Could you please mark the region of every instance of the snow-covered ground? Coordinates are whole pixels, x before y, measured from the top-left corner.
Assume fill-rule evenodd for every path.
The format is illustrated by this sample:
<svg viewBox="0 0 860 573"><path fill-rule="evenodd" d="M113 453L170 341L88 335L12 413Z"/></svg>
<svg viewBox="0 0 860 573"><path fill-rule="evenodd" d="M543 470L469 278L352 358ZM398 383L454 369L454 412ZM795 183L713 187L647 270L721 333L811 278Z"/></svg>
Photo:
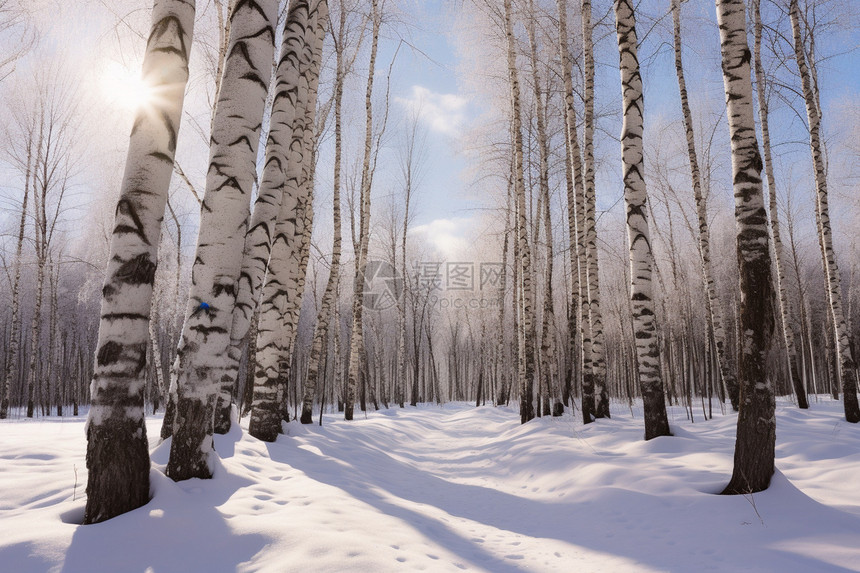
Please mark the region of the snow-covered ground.
<svg viewBox="0 0 860 573"><path fill-rule="evenodd" d="M271 571L564 571L568 572L725 571L860 571L860 426L844 423L839 402L819 401L804 413L787 402L778 402L777 472L768 491L750 496L717 496L730 475L736 417L717 415L709 422L688 423L680 409L672 409L674 436L643 442L641 412L615 404L613 418L583 427L573 416L539 419L522 427L513 409L453 404L381 411L349 423L327 415L323 427L288 424L288 433L272 445L257 441L238 429L215 440L221 457L214 480L174 483L163 475L169 444L153 447L152 502L140 509L98 525L81 526L86 478L83 418L16 420L0 422L0 570L11 573L62 571L69 573ZM155 444L161 418L147 422L151 444Z"/></svg>

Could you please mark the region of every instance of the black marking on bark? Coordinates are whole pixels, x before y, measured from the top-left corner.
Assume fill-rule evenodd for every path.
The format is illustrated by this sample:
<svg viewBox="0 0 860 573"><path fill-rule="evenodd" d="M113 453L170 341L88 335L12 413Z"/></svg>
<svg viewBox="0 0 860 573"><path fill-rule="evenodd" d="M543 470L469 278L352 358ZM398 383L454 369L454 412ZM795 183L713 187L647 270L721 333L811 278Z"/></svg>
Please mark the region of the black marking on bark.
<svg viewBox="0 0 860 573"><path fill-rule="evenodd" d="M247 146L249 150L253 151L253 147L251 141L246 135L242 135L234 140L228 144L229 148L235 146L244 141Z"/></svg>
<svg viewBox="0 0 860 573"><path fill-rule="evenodd" d="M156 264L151 261L148 253L143 253L123 263L115 272L113 279L118 282L131 285L153 284L156 270Z"/></svg>
<svg viewBox="0 0 860 573"><path fill-rule="evenodd" d="M177 141L176 129L166 111L167 110L161 110L161 115L164 125L164 126L168 133L169 138L168 143L168 149L171 153L175 153Z"/></svg>
<svg viewBox="0 0 860 573"><path fill-rule="evenodd" d="M99 366L104 366L116 363L121 356L124 346L118 342L112 341L108 341L100 348L97 354L97 362Z"/></svg>
<svg viewBox="0 0 860 573"><path fill-rule="evenodd" d="M144 314L138 313L110 313L101 315L100 320L149 320L149 316Z"/></svg>
<svg viewBox="0 0 860 573"><path fill-rule="evenodd" d="M219 191L225 188L229 188L236 189L241 191L241 188L236 178L232 176L225 178L223 182L212 190L218 192Z"/></svg>
<svg viewBox="0 0 860 573"><path fill-rule="evenodd" d="M174 161L172 157L165 153L159 151L156 151L149 153L149 156L154 158L158 160L172 165Z"/></svg>
<svg viewBox="0 0 860 573"><path fill-rule="evenodd" d="M227 330L223 327L217 326L194 325L189 329L199 333L206 337L210 334L216 333L221 334L226 334Z"/></svg>
<svg viewBox="0 0 860 573"><path fill-rule="evenodd" d="M135 204L127 198L123 197L118 201L117 208L117 219L121 214L132 220L133 225L119 224L114 228L114 234L124 234L129 233L137 235L144 244L151 245L145 234L143 228L143 224L137 213Z"/></svg>
<svg viewBox="0 0 860 573"><path fill-rule="evenodd" d="M241 79L251 81L257 84L264 90L268 90L268 83L260 78L259 74L252 72L247 72L241 76Z"/></svg>
<svg viewBox="0 0 860 573"><path fill-rule="evenodd" d="M225 293L235 298L236 294L235 289L235 285L232 283L227 284L223 284L215 283L212 290L213 297L217 298L219 296L223 293Z"/></svg>
<svg viewBox="0 0 860 573"><path fill-rule="evenodd" d="M177 29L177 35L179 42L179 48L171 45L155 48L152 50L164 53L174 53L180 56L182 59L187 61L187 50L185 44L185 31L180 20L175 16L171 15L163 18L153 26L152 31L147 42L148 47L154 41L160 40L162 36L169 32L171 25L175 25Z"/></svg>

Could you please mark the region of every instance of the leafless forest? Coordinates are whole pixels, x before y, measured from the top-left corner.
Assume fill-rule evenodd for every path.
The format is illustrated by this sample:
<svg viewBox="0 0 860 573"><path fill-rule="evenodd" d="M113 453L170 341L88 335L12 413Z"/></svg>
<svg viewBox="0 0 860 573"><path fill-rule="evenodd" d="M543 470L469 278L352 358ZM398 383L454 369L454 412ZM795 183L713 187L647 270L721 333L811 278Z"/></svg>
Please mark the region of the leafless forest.
<svg viewBox="0 0 860 573"><path fill-rule="evenodd" d="M144 416L165 411L162 438L172 438L167 474L175 480L211 476L212 434L228 431L237 411L257 439L275 441L283 419L315 424L321 411L342 411L348 421L365 410L449 401L518 405L522 422L572 409L586 423L609 415L609 403L643 401L645 439L670 434L665 404L683 405L690 420L708 420L715 411L739 410L735 473L725 493L765 490L773 472L773 396L793 396L800 409L821 393L843 400L846 421L859 422L856 359L860 337L859 193L860 119L857 52L858 5L840 0L720 0L709 2L670 0L457 0L437 6L446 29L427 30L426 6L407 0L179 0L83 2L79 9L46 1L0 0L0 25L2 297L2 418L88 415L88 523L102 521L146 503L149 485ZM415 62L444 68L458 82L456 96L401 79ZM437 205L450 199L438 180L440 171L454 171L470 209L445 215ZM435 35L448 43L455 63L440 63L420 39ZM94 14L80 46L71 48L84 9ZM459 165L433 162L441 146ZM55 9L71 22L57 28Z"/></svg>

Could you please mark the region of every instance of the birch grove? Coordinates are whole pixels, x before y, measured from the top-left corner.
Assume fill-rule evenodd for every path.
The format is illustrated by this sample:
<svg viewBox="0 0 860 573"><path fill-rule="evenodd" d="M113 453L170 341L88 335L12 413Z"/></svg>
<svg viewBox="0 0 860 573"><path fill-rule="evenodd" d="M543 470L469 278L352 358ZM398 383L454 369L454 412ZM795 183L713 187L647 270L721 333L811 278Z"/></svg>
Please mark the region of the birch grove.
<svg viewBox="0 0 860 573"><path fill-rule="evenodd" d="M777 282L776 286L779 297L780 321L787 354L790 378L800 409L808 409L808 402L800 371L800 362L794 330L790 317L790 305L787 293L786 281L787 281L780 227L776 180L770 141L769 116L769 99L767 79L762 62L761 48L762 40L762 22L760 6L760 0L751 0L754 31L754 50L753 55L760 128L762 136L762 157L766 174L769 197L769 217Z"/></svg>
<svg viewBox="0 0 860 573"><path fill-rule="evenodd" d="M332 200L333 232L332 251L329 268L329 275L317 319L309 360L302 403L301 423L306 424L312 423L312 414L313 402L320 371L328 350L326 341L330 324L336 327L338 323L335 319L340 272L340 265L342 238L341 225L341 193L343 143L342 114L345 77L359 51L350 56L345 53L347 37L347 8L342 5L339 12L338 27L336 33L332 30L335 41L335 80L333 102L335 123L334 127L333 194ZM336 338L332 342L336 350L338 343Z"/></svg>
<svg viewBox="0 0 860 573"><path fill-rule="evenodd" d="M696 149L692 115L688 99L682 56L681 27L681 0L672 0L674 48L676 73L678 81L691 175L692 185L696 208L698 240L704 286L706 290L707 315L717 352L721 377L727 388L733 409L737 409L738 401L737 385L732 366L729 362L726 337L720 301L717 297L711 260L710 233L708 219L707 197L703 194L697 153Z"/></svg>
<svg viewBox="0 0 860 573"><path fill-rule="evenodd" d="M27 211L31 190L31 181L33 177L33 148L32 139L28 139L25 154L25 169L24 188L20 220L18 227L18 234L13 265L12 304L11 329L9 341L8 357L3 379L2 397L0 397L0 419L8 418L11 391L20 342L21 332L20 302L21 262L22 251L25 237L25 228L27 220Z"/></svg>
<svg viewBox="0 0 860 573"><path fill-rule="evenodd" d="M151 13L136 1L92 8L94 25L114 25L72 49L43 23L52 17L20 1L0 2L0 44L14 44L0 61L0 267L0 417L4 426L25 419L86 417L86 523L98 523L148 504L152 467L176 481L212 477L221 468L214 446L241 433L263 442L294 445L297 425L339 425L345 436L365 430L383 409L391 421L451 402L487 407L537 429L559 415L575 434L601 435L618 424L641 425L644 439L676 443L683 424L737 423L732 474L721 492L746 495L768 488L778 460L775 419L785 408L804 418L841 403L834 424L860 423L856 353L860 327L860 264L853 224L860 216L855 190L859 122L845 41L858 7L815 0L715 0L716 13L681 1L467 0L447 6L372 0L213 0L152 0ZM161 423L161 437L147 437L146 424ZM74 2L61 13L80 14Z"/></svg>
<svg viewBox="0 0 860 573"><path fill-rule="evenodd" d="M833 246L826 172L820 135L820 114L814 93L813 79L806 62L806 57L801 36L799 10L797 0L791 0L789 9L794 43L795 58L800 75L808 122L810 147L815 173L816 201L816 213L823 255L824 270L826 277L827 295L837 347L838 363L838 370L842 388L845 417L851 423L860 423L860 405L857 398L856 364L853 357L846 321L843 309L841 280Z"/></svg>

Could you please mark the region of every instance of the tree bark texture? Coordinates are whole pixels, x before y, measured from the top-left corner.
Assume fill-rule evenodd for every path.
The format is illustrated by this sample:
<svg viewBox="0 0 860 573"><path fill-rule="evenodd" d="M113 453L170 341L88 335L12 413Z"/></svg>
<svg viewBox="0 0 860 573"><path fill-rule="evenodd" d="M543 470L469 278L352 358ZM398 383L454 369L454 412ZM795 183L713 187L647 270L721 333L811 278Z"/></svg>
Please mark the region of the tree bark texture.
<svg viewBox="0 0 860 573"><path fill-rule="evenodd" d="M143 62L143 79L158 96L137 112L131 135L127 160L112 235L109 261L103 290L95 368L90 390L92 401L87 424L87 501L83 523L100 522L144 505L149 499L149 458L144 415L145 368L149 317L157 257L158 243L172 169L184 97L195 12L194 2L183 0L156 0L153 8L151 29Z"/></svg>
<svg viewBox="0 0 860 573"><path fill-rule="evenodd" d="M643 134L643 105L642 82L639 70L634 8L631 0L615 0L615 9L623 101L623 123L621 136L625 203L630 264L630 298L632 305L635 342L640 385L644 404L645 440L670 435L660 368L659 341L657 334L652 293L652 255L647 215L647 194L644 177Z"/></svg>
<svg viewBox="0 0 860 573"><path fill-rule="evenodd" d="M528 239L525 189L523 177L523 145L520 90L516 62L516 55L511 0L505 0L504 5L508 73L511 93L511 107L514 150L514 186L517 205L517 230L519 278L521 293L521 304L523 337L520 355L520 407L521 423L525 423L534 418L535 334L535 307L532 280L531 257Z"/></svg>
<svg viewBox="0 0 860 573"><path fill-rule="evenodd" d="M177 481L192 478L210 478L211 472L208 458L212 448L216 406L219 400L229 408L233 378L229 372L228 351L231 339L232 315L236 300L236 285L240 273L252 191L256 176L257 151L274 47L274 27L277 16L277 0L239 0L231 14L230 40L219 90L210 145L210 155L191 285L177 357L176 417L166 474ZM218 429L229 427L229 416Z"/></svg>
<svg viewBox="0 0 860 573"><path fill-rule="evenodd" d="M720 34L722 65L732 152L732 168L737 236L736 243L740 280L739 337L739 409L733 475L723 494L747 494L767 489L774 470L775 432L775 405L772 384L767 368L767 354L771 345L774 325L773 308L773 292L766 211L764 204L761 174L762 164L756 136L752 98L751 57L746 35L745 5L743 0L718 0L716 5Z"/></svg>
<svg viewBox="0 0 860 573"><path fill-rule="evenodd" d="M265 441L274 441L280 432L294 337L297 325L298 310L304 283L303 255L306 239L309 185L303 185L303 172L313 157L306 131L312 131L321 51L328 14L327 2L323 0L314 3L295 15L296 19L305 18L301 29L307 31L307 44L303 48L307 64L300 74L292 131L285 168L284 192L273 238L265 283L262 288L261 306L256 345L257 350L254 381L253 406L249 430L252 436Z"/></svg>

